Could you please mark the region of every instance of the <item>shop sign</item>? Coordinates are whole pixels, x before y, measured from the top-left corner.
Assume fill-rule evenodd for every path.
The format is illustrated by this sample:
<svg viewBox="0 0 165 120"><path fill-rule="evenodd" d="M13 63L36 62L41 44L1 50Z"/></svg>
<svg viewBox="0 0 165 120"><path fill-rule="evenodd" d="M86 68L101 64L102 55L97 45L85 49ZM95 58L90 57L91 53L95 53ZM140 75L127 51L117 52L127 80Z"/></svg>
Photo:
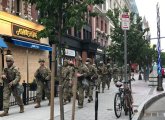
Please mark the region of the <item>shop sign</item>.
<svg viewBox="0 0 165 120"><path fill-rule="evenodd" d="M13 36L21 38L26 39L38 40L37 33L39 31L36 30L21 26L14 24L12 24L12 32Z"/></svg>
<svg viewBox="0 0 165 120"><path fill-rule="evenodd" d="M66 56L70 56L75 57L75 50L65 49L65 54Z"/></svg>

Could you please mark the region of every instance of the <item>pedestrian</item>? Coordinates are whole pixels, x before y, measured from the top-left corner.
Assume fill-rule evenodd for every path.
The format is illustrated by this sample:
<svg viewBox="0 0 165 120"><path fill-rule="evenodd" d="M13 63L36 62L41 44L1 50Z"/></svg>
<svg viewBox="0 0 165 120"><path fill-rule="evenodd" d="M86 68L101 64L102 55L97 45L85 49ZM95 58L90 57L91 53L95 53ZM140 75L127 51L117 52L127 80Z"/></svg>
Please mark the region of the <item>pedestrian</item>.
<svg viewBox="0 0 165 120"><path fill-rule="evenodd" d="M36 103L37 104L33 107L37 108L41 107L40 103L42 99L43 91L44 91L46 96L49 101L48 105L50 105L50 85L51 73L50 69L46 66L45 65L45 60L41 58L40 58L38 62L39 62L40 66L36 71L34 75L35 79L36 79L37 87Z"/></svg>
<svg viewBox="0 0 165 120"><path fill-rule="evenodd" d="M9 107L10 98L11 92L15 98L16 101L20 107L20 113L23 113L24 111L24 105L22 100L19 94L18 95L18 91L17 86L18 88L19 84L21 77L18 67L17 68L14 64L14 59L12 55L7 55L6 57L6 61L7 67L5 67L1 76L4 86L3 93L3 108L4 112L0 114L0 117L6 116L8 115Z"/></svg>

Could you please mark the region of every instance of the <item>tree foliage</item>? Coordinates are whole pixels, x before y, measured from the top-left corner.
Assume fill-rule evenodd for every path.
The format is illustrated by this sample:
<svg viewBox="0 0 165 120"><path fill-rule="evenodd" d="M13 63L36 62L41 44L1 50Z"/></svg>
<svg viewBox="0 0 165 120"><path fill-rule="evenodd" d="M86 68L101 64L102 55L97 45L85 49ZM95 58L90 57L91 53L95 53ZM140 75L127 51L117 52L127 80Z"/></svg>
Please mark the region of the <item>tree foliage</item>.
<svg viewBox="0 0 165 120"><path fill-rule="evenodd" d="M153 57L152 56L153 52L154 52L152 48L150 48L150 44L149 40L145 40L145 38L143 37L146 32L149 31L149 28L147 28L143 30L142 27L142 18L138 15L136 15L136 20L134 19L135 13L130 13L130 30L127 31L127 53L128 63L137 63L141 65L143 65L147 63L148 61L151 62L152 62ZM112 57L112 59L121 64L125 63L124 62L124 32L121 27L121 23L120 18L119 20L122 11L119 11L121 10L115 8L114 11L114 12L110 10L107 12L107 16L111 19L114 26L114 27L111 32L113 33L110 35L112 42L111 46L108 47L107 52L110 57ZM126 9L122 10L125 11L126 11Z"/></svg>
<svg viewBox="0 0 165 120"><path fill-rule="evenodd" d="M85 20L84 16L88 15L89 11L91 16L97 15L88 9L91 9L93 5L102 3L105 1L103 0L24 0L32 4L35 4L36 8L40 13L40 16L39 23L45 26L45 29L40 32L39 33L39 37L48 37L52 44L53 43L57 42L58 40L56 39L58 34L65 34L68 29L75 26L79 29L85 24L87 24L86 20Z"/></svg>

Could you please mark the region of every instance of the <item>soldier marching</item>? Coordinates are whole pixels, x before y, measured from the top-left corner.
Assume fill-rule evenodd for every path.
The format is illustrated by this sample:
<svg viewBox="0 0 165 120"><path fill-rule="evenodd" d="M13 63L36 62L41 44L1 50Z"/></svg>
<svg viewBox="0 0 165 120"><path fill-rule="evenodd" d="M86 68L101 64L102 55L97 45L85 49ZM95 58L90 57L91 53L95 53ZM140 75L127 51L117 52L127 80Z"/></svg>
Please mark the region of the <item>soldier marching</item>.
<svg viewBox="0 0 165 120"><path fill-rule="evenodd" d="M111 63L106 64L102 61L99 62L99 64L94 63L94 62L91 58L87 58L85 62L83 63L82 59L80 56L77 60L77 65L74 64L73 61L65 60L63 62L61 78L62 84L62 93L63 103L64 105L70 102L73 95L73 77L77 77L77 86L76 95L77 93L78 106L79 108L83 108L84 104L84 97L85 95L88 99L88 103L92 102L94 98L93 97L94 88L100 92L100 86L102 89L102 93L104 93L105 92L106 84L109 91L110 87L111 78L112 79L116 82L123 79L123 71L122 67L118 68L116 64L113 65L113 68ZM1 78L4 85L3 98L3 107L4 112L0 114L0 117L7 116L8 114L9 108L10 94L12 93L14 96L17 102L20 107L20 113L24 113L24 106L21 98L16 89L17 89L17 85L18 85L21 78L21 76L19 70L15 65L14 67L14 58L10 55L11 56L6 56L6 60L7 66L3 71ZM48 105L50 105L50 84L51 72L49 68L45 65L45 60L41 58L40 57L39 61L40 67L35 71L34 76L37 86L36 105L33 107L38 108L42 107L41 106L41 99L42 101L43 91L44 91L46 96L48 100ZM76 69L78 73L75 76L75 71Z"/></svg>

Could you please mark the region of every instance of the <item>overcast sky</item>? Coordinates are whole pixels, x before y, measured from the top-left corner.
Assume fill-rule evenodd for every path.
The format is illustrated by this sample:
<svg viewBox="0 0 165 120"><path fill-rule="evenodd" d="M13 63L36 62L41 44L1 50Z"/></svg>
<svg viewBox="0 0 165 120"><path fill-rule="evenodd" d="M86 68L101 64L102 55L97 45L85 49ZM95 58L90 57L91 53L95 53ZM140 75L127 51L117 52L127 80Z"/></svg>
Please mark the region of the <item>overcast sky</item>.
<svg viewBox="0 0 165 120"><path fill-rule="evenodd" d="M157 3L159 3L160 9L160 35L163 37L165 37L165 13L164 15L165 7L165 0L136 0L136 2L140 16L144 17L145 15L147 22L148 20L150 28L151 34L151 38L153 38L157 37L157 22L156 15L157 17L156 8ZM161 48L164 52L165 50L165 39L161 39ZM157 44L157 40L152 40L152 42L151 40L152 44Z"/></svg>

